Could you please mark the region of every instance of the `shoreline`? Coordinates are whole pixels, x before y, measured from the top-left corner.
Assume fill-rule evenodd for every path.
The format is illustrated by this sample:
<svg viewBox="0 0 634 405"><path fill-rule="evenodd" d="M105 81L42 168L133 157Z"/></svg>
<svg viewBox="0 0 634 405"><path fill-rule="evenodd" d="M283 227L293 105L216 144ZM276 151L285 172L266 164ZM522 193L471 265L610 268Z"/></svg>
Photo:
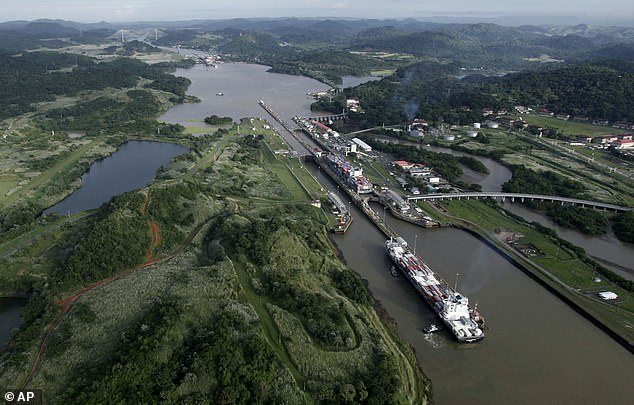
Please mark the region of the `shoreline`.
<svg viewBox="0 0 634 405"><path fill-rule="evenodd" d="M634 345L625 338L587 310L570 297L563 291L559 289L553 284L549 283L539 271L534 271L520 262L514 257L494 242L477 231L464 225L454 224L453 226L470 234L492 249L510 263L524 273L562 301L567 305L592 323L607 334L618 343L631 353L634 354Z"/></svg>

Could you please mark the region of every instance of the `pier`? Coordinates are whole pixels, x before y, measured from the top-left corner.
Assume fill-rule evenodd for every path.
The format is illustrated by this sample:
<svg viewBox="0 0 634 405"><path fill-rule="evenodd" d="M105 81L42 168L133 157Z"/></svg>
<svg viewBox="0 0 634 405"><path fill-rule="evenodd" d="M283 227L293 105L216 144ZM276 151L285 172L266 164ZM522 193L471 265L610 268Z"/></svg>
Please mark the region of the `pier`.
<svg viewBox="0 0 634 405"><path fill-rule="evenodd" d="M370 197L365 198L355 192L347 186L337 174L333 172L331 168L321 162L320 159L315 159L316 164L319 166L320 170L324 171L348 196L350 198L349 202L355 204L370 220L387 238L394 237L394 238L398 236L398 234L382 221L382 219L379 214L374 211L369 205Z"/></svg>
<svg viewBox="0 0 634 405"><path fill-rule="evenodd" d="M260 100L259 105L278 123L297 141L305 148L308 153L301 154L300 151L296 151L301 155L307 155L311 152L313 148L307 143L302 139L296 135L294 131L288 123L287 123L276 113L262 100Z"/></svg>

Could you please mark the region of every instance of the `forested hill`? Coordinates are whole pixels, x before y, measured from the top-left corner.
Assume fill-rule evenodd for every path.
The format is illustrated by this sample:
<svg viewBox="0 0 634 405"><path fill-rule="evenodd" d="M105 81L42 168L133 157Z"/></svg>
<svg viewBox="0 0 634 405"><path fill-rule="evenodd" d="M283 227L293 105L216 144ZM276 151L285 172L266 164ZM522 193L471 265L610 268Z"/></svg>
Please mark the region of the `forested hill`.
<svg viewBox="0 0 634 405"><path fill-rule="evenodd" d="M399 122L421 117L433 121L442 121L451 123L480 121L480 111L487 108L512 110L514 105L523 105L546 108L552 112L612 121L626 120L634 123L634 63L623 61L602 61L597 63L562 64L538 71L529 71L511 74L501 77L471 76L461 80L454 76L461 71L457 64L442 64L431 62L423 62L400 70L393 76L378 82L370 82L346 91L347 96L360 98L366 113L363 118L370 123L379 125L385 122Z"/></svg>
<svg viewBox="0 0 634 405"><path fill-rule="evenodd" d="M0 24L0 51L12 53L17 53L26 49L53 48L57 48L76 43L98 43L103 41L115 32L115 30L97 25L87 25L83 30L69 25L82 25L78 24L69 23L65 25L54 21L34 21L32 22L24 22L4 23Z"/></svg>
<svg viewBox="0 0 634 405"><path fill-rule="evenodd" d="M634 64L621 63L618 70L612 67L591 65L573 65L542 72L527 72L509 75L499 80L493 85L484 87L490 93L498 93L500 99L506 98L509 102L514 102L524 105L542 105L554 113L565 113L574 116L582 116L613 121L624 119L634 123L634 74L632 70Z"/></svg>
<svg viewBox="0 0 634 405"><path fill-rule="evenodd" d="M163 64L150 65L131 59L119 59L106 63L97 63L92 59L81 55L43 52L30 52L17 57L0 54L0 119L6 118L35 110L34 103L54 100L57 95L74 95L83 90L101 90L108 87L121 89L134 87L142 77L153 81L145 86L173 93L175 97L182 98L189 83L186 79L174 77L166 72L171 66Z"/></svg>
<svg viewBox="0 0 634 405"><path fill-rule="evenodd" d="M578 27L538 27L534 26L506 27L494 24L436 24L414 20L307 20L284 19L273 21L232 20L219 23L202 24L196 28L185 30L168 30L155 43L162 45L179 45L228 54L238 59L268 64L285 73L304 74L319 78L345 74L330 69L328 63L301 68L296 61L305 60L314 52L346 52L351 55L360 53L374 59L375 65L379 61L385 62L390 58L410 57L409 64L419 61L454 62L471 70L481 68L501 71L533 69L541 68L546 61L579 61L619 57L628 53L628 46L634 42L634 33L626 28ZM358 69L357 60L351 59L346 67ZM402 67L403 63L389 68Z"/></svg>

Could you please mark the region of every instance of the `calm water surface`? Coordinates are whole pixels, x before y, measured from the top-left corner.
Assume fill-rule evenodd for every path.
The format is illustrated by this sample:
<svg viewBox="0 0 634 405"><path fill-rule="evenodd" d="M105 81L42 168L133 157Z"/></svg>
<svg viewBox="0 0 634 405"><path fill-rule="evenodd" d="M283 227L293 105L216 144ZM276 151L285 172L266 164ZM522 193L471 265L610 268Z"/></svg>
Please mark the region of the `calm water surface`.
<svg viewBox="0 0 634 405"><path fill-rule="evenodd" d="M422 331L435 317L404 278L394 278L388 273L392 264L384 249L385 237L357 210L353 208L354 222L346 235L336 237L336 241L350 266L369 282L369 288L398 324L399 334L414 347L425 372L432 380L436 401L440 404L507 404L555 403L564 404L593 403L626 404L634 395L634 363L633 356L609 337L476 238L465 232L454 229L425 230L388 216L387 223L414 246L416 234L417 252L451 285L457 280L459 289L478 307L490 327L484 340L475 344L458 344L445 332L426 336ZM336 186L323 174L313 167L313 172L324 185L336 191Z"/></svg>
<svg viewBox="0 0 634 405"><path fill-rule="evenodd" d="M14 329L19 327L22 322L21 316L20 315L27 300L22 298L0 298L0 352L4 349L9 340L11 333Z"/></svg>
<svg viewBox="0 0 634 405"><path fill-rule="evenodd" d="M154 178L158 168L169 163L175 157L187 152L188 148L181 145L163 142L137 141L130 141L120 146L118 150L110 156L92 164L88 172L81 177L82 185L64 200L46 210L45 215L52 212L64 215L96 208L108 201L113 197L129 191L143 187L151 182Z"/></svg>
<svg viewBox="0 0 634 405"><path fill-rule="evenodd" d="M312 79L300 76L292 76L274 73L267 73L269 67L261 65L228 63L219 65L217 69L209 69L198 64L191 69L178 69L175 74L191 79L192 83L187 92L201 99L200 103L176 105L159 119L188 126L194 125L199 126L204 118L209 115L230 116L236 121L244 117L261 117L267 119L271 118L258 104L260 100L264 101L288 123L295 115L312 116L310 105L314 100L307 93L322 90L329 86Z"/></svg>

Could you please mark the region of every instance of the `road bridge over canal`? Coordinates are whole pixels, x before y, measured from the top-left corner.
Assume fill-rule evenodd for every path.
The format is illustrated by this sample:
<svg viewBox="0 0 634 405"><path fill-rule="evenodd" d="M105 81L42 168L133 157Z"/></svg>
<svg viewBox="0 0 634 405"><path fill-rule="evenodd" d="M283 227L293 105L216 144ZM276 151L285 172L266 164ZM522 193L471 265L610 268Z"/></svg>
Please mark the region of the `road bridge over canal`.
<svg viewBox="0 0 634 405"><path fill-rule="evenodd" d="M418 200L437 201L435 200L470 199L491 198L500 199L504 202L507 198L514 202L517 199L521 201L530 200L553 202L559 202L563 205L568 204L591 208L618 211L630 211L634 208L617 205L572 198L544 195L517 193L491 192L471 192L469 193L454 193L432 194L408 197L408 200L413 201Z"/></svg>
<svg viewBox="0 0 634 405"><path fill-rule="evenodd" d="M348 113L344 113L338 114L322 115L311 117L305 118L313 121L322 122L326 122L340 120L344 119L348 117Z"/></svg>

